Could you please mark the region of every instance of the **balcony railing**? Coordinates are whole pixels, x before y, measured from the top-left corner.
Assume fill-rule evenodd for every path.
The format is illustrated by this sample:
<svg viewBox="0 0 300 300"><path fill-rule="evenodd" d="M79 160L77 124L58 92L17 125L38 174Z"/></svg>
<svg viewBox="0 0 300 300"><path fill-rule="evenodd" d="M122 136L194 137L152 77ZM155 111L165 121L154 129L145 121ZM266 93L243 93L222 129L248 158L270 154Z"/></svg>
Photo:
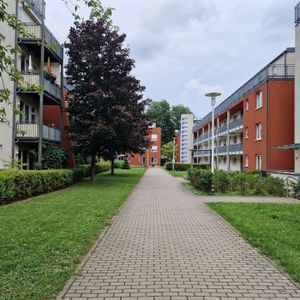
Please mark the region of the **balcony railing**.
<svg viewBox="0 0 300 300"><path fill-rule="evenodd" d="M228 124L224 125L218 128L218 134L220 135L227 132L227 125Z"/></svg>
<svg viewBox="0 0 300 300"><path fill-rule="evenodd" d="M40 138L39 137L39 125L37 124L26 124L21 123L17 124L17 132L16 134L17 138L36 139ZM59 129L47 126L48 125L43 125L43 139L56 142L60 142L61 140L61 133Z"/></svg>
<svg viewBox="0 0 300 300"><path fill-rule="evenodd" d="M236 128L239 128L243 126L243 118L238 118L240 119L236 119L236 120L229 123L229 128L231 131Z"/></svg>
<svg viewBox="0 0 300 300"><path fill-rule="evenodd" d="M211 154L211 150L199 150L194 152L194 157L199 157L210 156Z"/></svg>
<svg viewBox="0 0 300 300"><path fill-rule="evenodd" d="M231 153L242 152L243 150L243 144L242 143L238 144L230 145L229 149L229 153Z"/></svg>
<svg viewBox="0 0 300 300"><path fill-rule="evenodd" d="M222 147L218 147L218 154L222 154L227 153L227 146L220 146Z"/></svg>
<svg viewBox="0 0 300 300"><path fill-rule="evenodd" d="M44 0L25 0L26 5L32 10L37 17L41 20L44 18L45 14L45 4Z"/></svg>
<svg viewBox="0 0 300 300"><path fill-rule="evenodd" d="M55 54L61 61L63 58L63 48L58 41L47 27L45 25L45 47ZM30 23L25 23L26 31L29 36L23 37L25 36L21 36L19 37L23 40L35 40L40 41L42 37L42 27L43 26Z"/></svg>
<svg viewBox="0 0 300 300"><path fill-rule="evenodd" d="M294 78L294 69L295 69L294 65L289 65L275 64L272 62L254 76L225 100L221 104L216 107L215 112L216 117L228 109L233 105L241 101L243 97L260 85L268 79L290 79ZM194 125L193 130L194 132L198 129L203 127L206 124L211 121L212 116L210 112L202 119L198 123ZM296 51L292 48L288 48L285 52L281 54L278 58L284 55L284 53L293 53Z"/></svg>
<svg viewBox="0 0 300 300"><path fill-rule="evenodd" d="M40 75L36 74L22 74L23 79L19 87L20 91L23 92L40 92L39 88L40 86ZM44 78L44 84L43 89L44 87L44 92L46 92L60 101L61 101L62 96L61 92L61 87Z"/></svg>

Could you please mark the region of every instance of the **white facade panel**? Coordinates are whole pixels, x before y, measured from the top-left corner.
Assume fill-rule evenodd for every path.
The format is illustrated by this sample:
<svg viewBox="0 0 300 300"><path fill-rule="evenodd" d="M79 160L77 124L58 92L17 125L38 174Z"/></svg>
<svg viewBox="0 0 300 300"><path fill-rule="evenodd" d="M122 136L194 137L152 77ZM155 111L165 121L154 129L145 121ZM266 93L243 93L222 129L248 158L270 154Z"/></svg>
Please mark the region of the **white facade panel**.
<svg viewBox="0 0 300 300"><path fill-rule="evenodd" d="M193 133L192 131L193 127L194 115L192 114L183 114L181 117L181 129L180 127L181 134L180 155L180 162L183 163L191 163L192 159L192 155L190 150L193 149Z"/></svg>

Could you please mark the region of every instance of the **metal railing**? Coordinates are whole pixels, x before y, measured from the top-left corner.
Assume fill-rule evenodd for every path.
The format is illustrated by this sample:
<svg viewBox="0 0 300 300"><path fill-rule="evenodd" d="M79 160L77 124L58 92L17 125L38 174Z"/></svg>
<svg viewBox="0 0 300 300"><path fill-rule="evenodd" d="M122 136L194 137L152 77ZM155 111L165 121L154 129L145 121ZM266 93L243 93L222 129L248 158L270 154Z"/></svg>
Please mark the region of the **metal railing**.
<svg viewBox="0 0 300 300"><path fill-rule="evenodd" d="M43 126L43 138L51 141L60 142L61 138L61 133L59 129L51 127L44 125Z"/></svg>
<svg viewBox="0 0 300 300"><path fill-rule="evenodd" d="M220 146L222 147L218 147L218 154L219 154L227 153L227 146Z"/></svg>
<svg viewBox="0 0 300 300"><path fill-rule="evenodd" d="M25 73L27 74L22 74L23 81L22 79L21 84L19 87L20 91L33 92L37 92L36 87L37 89L40 85L40 75L36 74L29 74ZM61 92L61 87L44 78L44 92L48 93L52 96L61 101L62 96Z"/></svg>
<svg viewBox="0 0 300 300"><path fill-rule="evenodd" d="M216 117L228 109L235 103L241 101L243 97L253 90L268 79L290 79L294 78L294 69L295 69L294 65L287 65L277 64L271 63L254 76L236 91L218 106L216 107L215 112ZM198 122L198 123L193 126L193 132L202 127L206 124L211 121L211 112ZM296 50L288 48L286 51L289 52L293 52Z"/></svg>
<svg viewBox="0 0 300 300"><path fill-rule="evenodd" d="M296 24L300 23L300 3L298 3L295 7L295 23L298 23Z"/></svg>
<svg viewBox="0 0 300 300"><path fill-rule="evenodd" d="M240 119L236 119L236 120L229 123L229 128L230 130L244 126L243 125L243 118L238 118Z"/></svg>
<svg viewBox="0 0 300 300"><path fill-rule="evenodd" d="M229 153L242 152L243 150L243 145L241 142L240 144L236 144L232 145L229 146Z"/></svg>
<svg viewBox="0 0 300 300"><path fill-rule="evenodd" d="M194 151L194 157L199 157L210 156L211 154L211 150L197 150L199 151Z"/></svg>
<svg viewBox="0 0 300 300"><path fill-rule="evenodd" d="M25 2L28 6L41 21L44 17L45 15L45 4L44 0L25 0Z"/></svg>
<svg viewBox="0 0 300 300"><path fill-rule="evenodd" d="M59 42L47 27L45 25L45 46L48 50L52 52L61 60L63 59L63 48L60 44ZM30 23L25 23L26 31L28 35L28 37L20 36L21 39L26 40L35 40L40 41L42 37L42 25L38 25Z"/></svg>
<svg viewBox="0 0 300 300"><path fill-rule="evenodd" d="M227 132L227 125L228 124L224 125L218 128L218 135L222 134L226 132Z"/></svg>

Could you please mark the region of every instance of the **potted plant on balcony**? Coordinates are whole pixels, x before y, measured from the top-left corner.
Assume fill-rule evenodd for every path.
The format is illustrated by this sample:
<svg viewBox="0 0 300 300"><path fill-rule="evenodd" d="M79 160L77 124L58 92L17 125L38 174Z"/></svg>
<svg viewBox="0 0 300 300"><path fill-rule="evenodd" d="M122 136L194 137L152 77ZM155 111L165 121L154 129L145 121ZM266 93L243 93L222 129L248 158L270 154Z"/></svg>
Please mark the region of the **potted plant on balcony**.
<svg viewBox="0 0 300 300"><path fill-rule="evenodd" d="M55 82L57 78L57 76L52 72L51 68L51 64L50 57L48 57L47 67L47 71L44 71L44 74L45 78L49 80L50 81L52 82L50 83L55 83Z"/></svg>

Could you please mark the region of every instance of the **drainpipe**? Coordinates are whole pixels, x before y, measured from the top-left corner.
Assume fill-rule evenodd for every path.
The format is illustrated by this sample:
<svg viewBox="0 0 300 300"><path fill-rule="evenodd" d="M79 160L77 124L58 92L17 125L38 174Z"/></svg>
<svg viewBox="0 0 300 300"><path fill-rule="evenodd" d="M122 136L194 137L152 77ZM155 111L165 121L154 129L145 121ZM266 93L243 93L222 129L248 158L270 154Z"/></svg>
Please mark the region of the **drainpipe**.
<svg viewBox="0 0 300 300"><path fill-rule="evenodd" d="M44 66L45 46L45 3L46 2L42 1L42 8L43 12L41 28L41 45L40 74L40 86L44 88ZM39 105L39 130L38 151L38 163L40 164L42 160L42 154L43 134L43 103L44 105L43 99L44 95L43 90L40 94Z"/></svg>
<svg viewBox="0 0 300 300"><path fill-rule="evenodd" d="M64 51L63 54L61 66L61 95L60 112L60 118L59 120L60 124L60 128L61 136L60 143L61 149L63 146L63 119L64 101L65 101L64 96L65 95L64 90L64 79L63 81L64 75L63 69L64 65Z"/></svg>
<svg viewBox="0 0 300 300"><path fill-rule="evenodd" d="M14 80L13 95L13 107L12 126L12 146L11 159L15 159L15 151L16 133L16 113L15 115L16 106L17 86L16 80L15 82ZM16 19L18 22L19 14L19 0L16 0L16 9L15 11ZM14 58L14 67L16 71L17 69L17 63L18 55L17 51L15 51ZM18 39L18 32L16 28L15 30L15 47L17 47Z"/></svg>
<svg viewBox="0 0 300 300"><path fill-rule="evenodd" d="M267 78L266 85L266 170L268 173L269 169L269 102L269 81Z"/></svg>

